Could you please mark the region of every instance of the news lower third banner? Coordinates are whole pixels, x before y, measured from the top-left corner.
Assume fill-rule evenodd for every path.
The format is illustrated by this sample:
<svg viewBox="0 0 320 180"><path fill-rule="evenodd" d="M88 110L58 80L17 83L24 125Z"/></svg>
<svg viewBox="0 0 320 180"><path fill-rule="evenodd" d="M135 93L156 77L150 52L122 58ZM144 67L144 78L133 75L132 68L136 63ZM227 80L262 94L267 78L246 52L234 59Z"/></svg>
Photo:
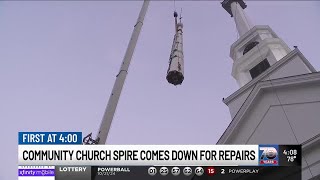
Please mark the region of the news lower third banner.
<svg viewBox="0 0 320 180"><path fill-rule="evenodd" d="M207 176L225 180L239 178L244 176L256 179L263 176L274 180L280 179L301 180L301 145L274 145L270 144L250 145L83 145L82 132L18 132L18 172L19 180L28 180L32 179L43 180L67 180L65 179L89 180L118 179L148 179L152 177L174 177L175 180L184 179L187 175L195 179L200 178L208 179Z"/></svg>
<svg viewBox="0 0 320 180"><path fill-rule="evenodd" d="M169 166L276 166L297 163L301 164L301 149L294 145L290 146L278 145L19 145L18 150L18 164L21 166L25 165L50 166L60 165L89 166L151 166L160 166L164 165Z"/></svg>

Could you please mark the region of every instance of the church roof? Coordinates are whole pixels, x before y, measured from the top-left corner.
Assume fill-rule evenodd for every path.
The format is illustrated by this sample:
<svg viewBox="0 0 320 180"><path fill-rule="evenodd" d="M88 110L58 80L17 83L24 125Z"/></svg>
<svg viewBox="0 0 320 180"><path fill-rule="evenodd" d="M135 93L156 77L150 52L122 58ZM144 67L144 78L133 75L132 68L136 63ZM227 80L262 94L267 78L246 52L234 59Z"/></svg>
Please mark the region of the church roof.
<svg viewBox="0 0 320 180"><path fill-rule="evenodd" d="M241 120L245 112L249 109L251 104L258 98L262 90L270 88L287 86L289 85L305 83L317 81L320 81L320 72L317 72L315 69L303 55L298 48L296 48L261 74L257 77L223 100L223 102L227 105L238 96L243 93L250 89L252 89L250 93L234 117L223 134L220 138L217 143L222 143L226 141L229 136L237 126ZM284 65L289 61L293 59L294 56L299 56L305 64L311 71L312 73L296 75L292 76L275 79L267 79L267 77L279 68Z"/></svg>

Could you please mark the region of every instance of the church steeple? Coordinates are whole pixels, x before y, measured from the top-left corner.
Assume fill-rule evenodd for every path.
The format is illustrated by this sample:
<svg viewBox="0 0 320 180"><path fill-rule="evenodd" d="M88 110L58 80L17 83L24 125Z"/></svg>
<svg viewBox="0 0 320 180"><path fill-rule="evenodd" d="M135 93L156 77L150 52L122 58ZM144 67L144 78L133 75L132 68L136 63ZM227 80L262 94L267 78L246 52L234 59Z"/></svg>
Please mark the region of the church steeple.
<svg viewBox="0 0 320 180"><path fill-rule="evenodd" d="M240 36L244 35L246 32L250 30L253 26L251 22L244 11L244 10L247 6L244 2L243 0L226 0L222 2L222 4L223 8L232 16L230 17L234 17L236 27Z"/></svg>
<svg viewBox="0 0 320 180"><path fill-rule="evenodd" d="M301 174L288 172L279 179L294 179L295 177L305 179L317 179L320 175L319 170L313 167L320 167L320 157L317 152L320 140L319 132L320 122L318 117L320 116L320 71L318 73L295 45L292 51L283 40L267 25L258 25L252 26L243 9L247 7L243 0L224 0L222 3L223 8L234 18L236 26L240 36L231 46L230 51L230 56L233 60L232 75L239 84L240 88L226 98L223 98L223 102L229 107L231 117L231 121L227 128L217 143L220 144L302 144L302 155ZM272 179L274 172L264 174L265 179Z"/></svg>
<svg viewBox="0 0 320 180"><path fill-rule="evenodd" d="M288 54L291 50L283 40L279 38L273 30L269 26L263 25L257 25L253 26L248 17L245 13L244 10L247 6L243 0L224 0L221 4L224 9L234 18L236 26L240 36L237 41L233 43L230 49L230 56L233 60L232 76L235 78L241 88L242 87L253 79L257 77L274 64Z"/></svg>

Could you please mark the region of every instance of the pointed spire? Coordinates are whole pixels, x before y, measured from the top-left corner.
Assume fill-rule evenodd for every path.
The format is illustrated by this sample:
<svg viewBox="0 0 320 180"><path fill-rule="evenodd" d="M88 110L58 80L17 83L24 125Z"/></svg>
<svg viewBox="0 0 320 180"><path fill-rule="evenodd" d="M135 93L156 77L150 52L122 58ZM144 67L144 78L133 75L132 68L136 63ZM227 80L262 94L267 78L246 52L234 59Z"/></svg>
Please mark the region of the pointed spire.
<svg viewBox="0 0 320 180"><path fill-rule="evenodd" d="M233 16L236 24L236 27L240 36L244 35L246 32L250 30L253 26L249 19L245 13L244 10L247 6L244 2L243 0L225 0L221 3L223 7L231 16L232 18Z"/></svg>

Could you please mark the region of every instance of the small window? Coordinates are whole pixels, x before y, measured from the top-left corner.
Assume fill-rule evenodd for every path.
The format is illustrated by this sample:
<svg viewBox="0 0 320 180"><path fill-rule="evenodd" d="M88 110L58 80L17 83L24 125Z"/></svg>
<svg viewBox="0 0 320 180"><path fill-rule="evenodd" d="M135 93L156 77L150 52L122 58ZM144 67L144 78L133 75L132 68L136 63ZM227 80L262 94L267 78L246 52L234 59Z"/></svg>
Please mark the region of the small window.
<svg viewBox="0 0 320 180"><path fill-rule="evenodd" d="M243 55L247 53L248 52L257 45L260 43L258 42L254 41L256 42L252 42L248 44L245 48L243 52Z"/></svg>
<svg viewBox="0 0 320 180"><path fill-rule="evenodd" d="M256 78L258 76L262 73L267 69L271 66L270 65L267 59L265 59L262 61L257 65L250 70L250 72L252 79Z"/></svg>

